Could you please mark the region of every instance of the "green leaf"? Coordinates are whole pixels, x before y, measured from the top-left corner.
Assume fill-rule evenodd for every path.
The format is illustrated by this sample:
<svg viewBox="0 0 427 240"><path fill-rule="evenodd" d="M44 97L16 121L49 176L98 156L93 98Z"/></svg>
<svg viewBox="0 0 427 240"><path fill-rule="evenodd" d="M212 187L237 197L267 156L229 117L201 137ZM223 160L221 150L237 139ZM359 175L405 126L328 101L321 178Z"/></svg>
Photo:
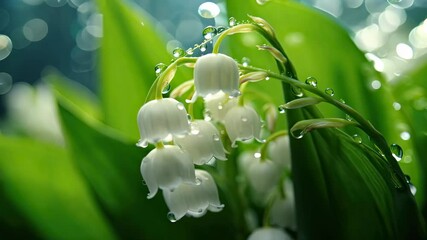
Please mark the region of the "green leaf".
<svg viewBox="0 0 427 240"><path fill-rule="evenodd" d="M28 139L0 136L0 181L5 195L12 204L34 228L43 239L112 239L116 238L109 225L95 203L85 182L69 158L67 152L61 147L38 142Z"/></svg>
<svg viewBox="0 0 427 240"><path fill-rule="evenodd" d="M375 71L372 65L355 45L346 31L330 16L325 13L294 1L271 1L261 6L254 1L250 1L244 4L237 1L227 1L228 14L239 20L246 20L248 14L263 18L275 29L276 35L296 69L299 77L302 81L311 76L317 79L317 87L321 89L332 88L337 99L343 99L346 103L354 108L373 124L385 137L391 143L395 143L401 146L405 152L405 156L400 164L406 174L410 174L413 185L418 186L424 185L421 178L419 157L414 154L415 150L413 139L403 140L399 135L405 131L411 132L408 128L408 121L403 115L401 111L395 111L393 107L394 101L387 82L382 75ZM251 59L251 65L268 69L276 69L273 59L269 54L258 51L256 45L267 43L265 39L255 34L242 34L230 38L230 47L224 49L231 52L236 59L247 57ZM278 84L269 81L262 84L255 84L247 87L253 87L260 91L268 92L275 97L279 104L283 104L283 99L276 98L282 96ZM320 104L319 108L325 117L346 117L341 111L327 104ZM370 86L373 80L379 80L383 86L376 91ZM416 197L419 202L424 198L424 192L421 188ZM353 130L349 134L357 133L363 137L364 142L369 142L368 138L357 130Z"/></svg>
<svg viewBox="0 0 427 240"><path fill-rule="evenodd" d="M154 70L154 66L161 61L169 61L171 57L165 50L166 44L162 41L154 30L147 13L144 13L142 9L138 9L138 12L144 14L138 14L122 1L114 0L99 0L100 11L103 15L104 27L104 35L102 39L102 46L100 52L100 74L101 78L100 89L100 93L103 111L105 115L105 123L110 126L122 132L132 139L138 139L138 132L136 122L136 116L139 109L144 102L146 96L151 84L156 78ZM134 4L133 9L138 8Z"/></svg>

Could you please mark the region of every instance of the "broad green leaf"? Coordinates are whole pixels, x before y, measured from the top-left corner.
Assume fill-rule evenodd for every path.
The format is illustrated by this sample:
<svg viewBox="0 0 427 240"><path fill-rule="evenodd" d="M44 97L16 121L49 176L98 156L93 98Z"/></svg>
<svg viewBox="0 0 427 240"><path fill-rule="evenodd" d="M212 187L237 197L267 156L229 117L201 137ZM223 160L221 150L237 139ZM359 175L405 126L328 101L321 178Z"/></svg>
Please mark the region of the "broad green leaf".
<svg viewBox="0 0 427 240"><path fill-rule="evenodd" d="M28 139L0 136L0 183L2 187L2 191L6 197L32 226L39 236L44 239L112 239L116 238L109 225L96 204L86 184L78 171L70 160L66 151L61 147L47 144Z"/></svg>
<svg viewBox="0 0 427 240"><path fill-rule="evenodd" d="M427 82L424 80L427 75L427 63L424 63L417 68L412 72L406 74L395 82L397 83L392 85L394 94L397 100L402 106L402 110L405 114L407 118L412 131L411 132L411 138L415 139L416 145L416 153L420 160L420 164L419 168L422 172L422 184L416 184L417 192L427 193L427 160L425 157L427 154L427 150L425 146L427 146L427 124L426 126L427 118L426 112L427 106ZM427 201L424 197L422 204L424 216L427 220Z"/></svg>
<svg viewBox="0 0 427 240"><path fill-rule="evenodd" d="M87 117L85 113L63 95L57 95L59 102L59 110L65 132L67 144L74 156L74 162L81 171L89 184L99 203L106 213L121 239L168 239L172 238L181 239L217 239L224 234L231 236L235 234L230 221L230 212L226 210L217 214L209 214L200 219L184 219L172 224L167 218L167 209L160 192L154 199L147 200L148 189L143 184L140 169L141 159L148 153L149 149L137 148L134 142L127 142L123 136L115 130L106 126L95 120Z"/></svg>
<svg viewBox="0 0 427 240"><path fill-rule="evenodd" d="M154 30L151 22L146 13L142 14L137 14L137 7L126 5L124 1L114 0L99 0L100 11L103 15L104 31L100 53L100 74L101 78L100 87L100 94L102 102L102 106L105 116L105 123L122 132L132 139L138 139L138 132L136 122L136 116L139 109L143 104L148 91L155 78L154 66L160 62L166 62L170 61L170 56L165 49L165 44ZM138 13L143 13L143 10L138 9Z"/></svg>
<svg viewBox="0 0 427 240"><path fill-rule="evenodd" d="M282 45L296 69L301 82L311 76L317 79L319 89L333 88L336 99L343 99L346 103L354 108L373 124L386 138L391 143L397 143L405 150L407 162L404 157L401 165L405 173L411 176L412 182L417 186L423 185L420 176L420 165L418 157L414 153L414 144L412 138L406 141L400 138L401 133L408 130L407 121L399 111L395 111L393 107L394 100L390 92L389 87L383 76L379 74L352 41L345 29L338 25L331 16L294 1L271 1L263 5L259 5L254 1L249 1L245 4L235 1L227 1L228 14L239 20L248 20L247 14L264 18L275 29L277 38ZM249 57L252 65L276 71L274 60L268 53L258 51L255 45L267 43L265 39L255 34L242 34L230 37L229 45L223 51L230 51L235 58ZM264 91L276 96L281 96L280 89L277 84L270 81L263 84L252 84L259 91ZM319 104L319 108L326 117L345 117L344 113L327 104ZM381 89L375 90L370 86L373 80L379 80L382 84ZM424 197L424 191L420 190L417 194L417 200L421 201ZM370 140L355 129L348 134L360 133L366 143Z"/></svg>

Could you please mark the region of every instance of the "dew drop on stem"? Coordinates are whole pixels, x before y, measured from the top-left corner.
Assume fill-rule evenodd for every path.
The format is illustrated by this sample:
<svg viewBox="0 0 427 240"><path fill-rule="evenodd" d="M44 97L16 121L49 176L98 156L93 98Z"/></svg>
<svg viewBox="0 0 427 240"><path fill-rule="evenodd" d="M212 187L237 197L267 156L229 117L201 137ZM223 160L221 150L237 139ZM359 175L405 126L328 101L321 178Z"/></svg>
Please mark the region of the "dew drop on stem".
<svg viewBox="0 0 427 240"><path fill-rule="evenodd" d="M242 60L242 65L245 67L249 66L250 62L250 59L246 57L243 57Z"/></svg>
<svg viewBox="0 0 427 240"><path fill-rule="evenodd" d="M228 21L230 27L236 26L237 24L237 22L235 18L234 17L230 17L229 19L229 23Z"/></svg>
<svg viewBox="0 0 427 240"><path fill-rule="evenodd" d="M172 53L175 58L177 58L181 57L185 55L185 51L181 48L178 47L174 49Z"/></svg>
<svg viewBox="0 0 427 240"><path fill-rule="evenodd" d="M204 28L202 33L204 38L207 40L209 40L213 38L217 33L217 29L216 28L212 26L207 26L209 27Z"/></svg>
<svg viewBox="0 0 427 240"><path fill-rule="evenodd" d="M305 81L305 83L313 87L317 87L317 79L313 77L308 77Z"/></svg>
<svg viewBox="0 0 427 240"><path fill-rule="evenodd" d="M286 111L285 107L282 105L281 104L278 108L279 113L284 114Z"/></svg>
<svg viewBox="0 0 427 240"><path fill-rule="evenodd" d="M301 88L296 86L292 86L291 89L292 93L297 97L302 97L303 95L302 89Z"/></svg>
<svg viewBox="0 0 427 240"><path fill-rule="evenodd" d="M333 89L331 88L326 88L325 91L325 93L329 95L330 96L334 96L335 93Z"/></svg>
<svg viewBox="0 0 427 240"><path fill-rule="evenodd" d="M206 44L201 44L200 46L200 50L201 52L205 52L207 49L207 48Z"/></svg>
<svg viewBox="0 0 427 240"><path fill-rule="evenodd" d="M166 67L166 64L162 63L158 63L154 68L155 72L157 76L161 73L163 72Z"/></svg>

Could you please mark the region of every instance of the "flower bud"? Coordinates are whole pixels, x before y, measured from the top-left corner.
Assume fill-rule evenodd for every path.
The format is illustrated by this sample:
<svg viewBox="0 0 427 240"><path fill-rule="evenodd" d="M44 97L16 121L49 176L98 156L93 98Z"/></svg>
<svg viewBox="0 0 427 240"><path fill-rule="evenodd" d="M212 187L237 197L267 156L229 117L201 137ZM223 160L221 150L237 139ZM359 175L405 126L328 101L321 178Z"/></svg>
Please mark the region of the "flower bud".
<svg viewBox="0 0 427 240"><path fill-rule="evenodd" d="M172 135L182 135L189 132L189 126L187 114L183 104L172 98L163 98L165 99L153 100L148 102L141 107L138 113L137 120L141 138L140 145L145 146L147 142L154 143L164 140L171 140Z"/></svg>
<svg viewBox="0 0 427 240"><path fill-rule="evenodd" d="M233 95L238 92L239 82L239 72L237 64L233 59L226 55L222 54L206 54L208 55L201 56L196 62L194 69L194 79L195 89L198 96L206 97L211 94L214 94L222 90L223 92L228 94Z"/></svg>
<svg viewBox="0 0 427 240"><path fill-rule="evenodd" d="M179 147L172 145L167 145L162 148L155 148L143 159L140 168L142 176L149 190L148 198L154 197L158 190L158 188L172 190L174 189L183 182L191 183L195 184L195 171L193 163L189 154L183 151Z"/></svg>
<svg viewBox="0 0 427 240"><path fill-rule="evenodd" d="M292 240L292 238L282 230L278 228L275 228L266 227L262 228L259 228L254 231L248 238L247 240Z"/></svg>

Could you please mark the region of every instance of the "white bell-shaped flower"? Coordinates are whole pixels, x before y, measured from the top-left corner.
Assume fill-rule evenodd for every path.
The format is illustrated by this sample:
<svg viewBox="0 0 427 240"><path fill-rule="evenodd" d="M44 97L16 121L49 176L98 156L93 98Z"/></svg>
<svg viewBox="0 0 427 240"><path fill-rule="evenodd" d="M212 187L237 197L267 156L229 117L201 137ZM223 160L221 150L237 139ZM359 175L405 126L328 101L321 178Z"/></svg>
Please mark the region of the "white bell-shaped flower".
<svg viewBox="0 0 427 240"><path fill-rule="evenodd" d="M153 149L142 161L140 169L143 178L149 190L148 198L154 197L158 190L158 188L172 190L176 188L180 184L184 182L196 184L195 171L194 166L190 155L182 150L178 146L170 145L165 145L164 147Z"/></svg>
<svg viewBox="0 0 427 240"><path fill-rule="evenodd" d="M138 146L145 147L148 141L150 143L155 143L164 140L172 141L172 135L183 135L189 132L189 125L187 113L183 104L172 98L163 98L165 99L152 100L142 106L138 113L137 120L141 138Z"/></svg>
<svg viewBox="0 0 427 240"><path fill-rule="evenodd" d="M184 216L187 215L195 217L201 217L208 211L217 212L222 210L224 206L220 203L216 183L210 174L203 170L196 170L195 175L196 173L197 184L190 184L182 183L173 191L164 190L163 195L170 212L168 216L171 220L175 221L180 219Z"/></svg>
<svg viewBox="0 0 427 240"><path fill-rule="evenodd" d="M235 60L226 55L218 53L210 53L212 54L207 54L198 58L195 65L194 70L194 79L195 89L198 96L206 97L210 94L214 94L221 90L225 93L232 95L236 95L240 92L238 91L239 85L239 71L238 66Z"/></svg>
<svg viewBox="0 0 427 240"><path fill-rule="evenodd" d="M291 166L291 157L290 140L288 135L286 135L280 137L273 141L269 143L268 148L268 152L269 158L280 166L290 170Z"/></svg>
<svg viewBox="0 0 427 240"><path fill-rule="evenodd" d="M280 196L275 200L271 208L270 215L270 224L291 229L295 231L297 230L297 228L295 202L293 187L291 180L287 179L284 183L285 199Z"/></svg>
<svg viewBox="0 0 427 240"><path fill-rule="evenodd" d="M237 98L229 98L229 96L222 91L220 91L216 93L211 95L206 96L204 100L205 110L205 120L213 120L219 122L223 122L223 120L228 110L237 105Z"/></svg>
<svg viewBox="0 0 427 240"><path fill-rule="evenodd" d="M229 137L232 143L232 146L235 146L236 141L244 141L249 140L254 138L261 141L260 137L261 127L261 121L259 116L256 111L252 108L247 106L235 106L228 111L224 119L224 124Z"/></svg>
<svg viewBox="0 0 427 240"><path fill-rule="evenodd" d="M191 130L189 135L178 136L174 138L176 144L189 153L192 157L194 164L201 165L208 163L214 157L220 160L226 160L224 148L218 131L214 125L210 122L202 120L196 120L191 123Z"/></svg>
<svg viewBox="0 0 427 240"><path fill-rule="evenodd" d="M247 177L250 185L255 192L260 194L261 196L265 196L273 190L277 185L279 181L281 173L280 169L276 163L272 161L267 159L263 160L259 158L254 157L252 162L250 164L247 169Z"/></svg>
<svg viewBox="0 0 427 240"><path fill-rule="evenodd" d="M249 236L247 240L292 240L292 237L291 237L281 229L277 228L265 227L263 228L259 228L252 232L250 236Z"/></svg>

